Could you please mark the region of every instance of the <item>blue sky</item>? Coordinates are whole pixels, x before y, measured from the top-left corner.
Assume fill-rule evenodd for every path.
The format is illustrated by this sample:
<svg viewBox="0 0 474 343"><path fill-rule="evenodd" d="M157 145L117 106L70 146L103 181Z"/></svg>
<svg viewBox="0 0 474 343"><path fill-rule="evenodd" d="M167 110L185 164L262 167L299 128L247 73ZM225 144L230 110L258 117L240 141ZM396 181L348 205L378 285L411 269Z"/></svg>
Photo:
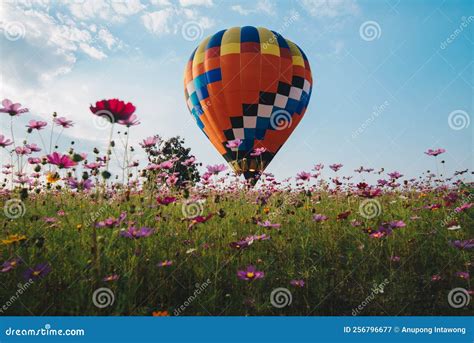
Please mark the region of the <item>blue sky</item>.
<svg viewBox="0 0 474 343"><path fill-rule="evenodd" d="M69 140L75 139L85 151L104 144L109 133L93 123L88 105L103 98L118 97L134 103L142 124L132 129L132 140L136 141L157 133L166 137L179 134L184 137L199 160L206 164L223 163L222 159L193 122L184 102L182 77L185 64L195 46L205 37L225 28L244 25L263 26L280 32L304 49L312 67L314 82L312 97L304 119L267 170L282 178L291 176L320 162L327 164L341 162L347 175L360 166L398 170L408 176L417 176L434 166L434 161L422 153L429 148L445 148L446 173L473 167L473 95L474 7L471 1L321 1L317 0L279 1L259 0L245 1L192 0L170 1L119 0L31 1L3 0L0 12L1 84L0 97L20 102L31 109L31 114L23 116L16 124L19 128L32 118L46 118L52 110L75 121L76 125L62 141L64 150ZM7 134L9 118L2 116L0 134ZM3 153L2 162L8 161Z"/></svg>

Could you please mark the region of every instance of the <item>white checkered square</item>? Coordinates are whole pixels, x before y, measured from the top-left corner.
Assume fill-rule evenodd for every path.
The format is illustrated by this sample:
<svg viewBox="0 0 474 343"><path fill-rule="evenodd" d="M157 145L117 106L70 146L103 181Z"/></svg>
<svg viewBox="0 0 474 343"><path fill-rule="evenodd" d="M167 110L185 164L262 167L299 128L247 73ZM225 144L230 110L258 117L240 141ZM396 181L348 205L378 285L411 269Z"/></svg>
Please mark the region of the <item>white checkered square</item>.
<svg viewBox="0 0 474 343"><path fill-rule="evenodd" d="M305 79L303 89L303 91L305 91L308 95L309 93L311 86L309 82Z"/></svg>
<svg viewBox="0 0 474 343"><path fill-rule="evenodd" d="M248 129L252 128L256 128L257 118L257 116L244 116L243 118L243 122L244 128Z"/></svg>
<svg viewBox="0 0 474 343"><path fill-rule="evenodd" d="M290 90L289 98L294 99L298 101L300 100L302 93L303 90L301 88L295 87L292 86Z"/></svg>
<svg viewBox="0 0 474 343"><path fill-rule="evenodd" d="M235 139L242 139L246 138L244 136L244 129L242 128L235 128L237 129L232 129L234 134Z"/></svg>
<svg viewBox="0 0 474 343"><path fill-rule="evenodd" d="M288 98L289 97L279 94L277 94L275 100L274 106L281 108L285 108L287 104Z"/></svg>
<svg viewBox="0 0 474 343"><path fill-rule="evenodd" d="M193 81L190 81L186 86L189 97L190 96L195 92L195 88L194 83Z"/></svg>
<svg viewBox="0 0 474 343"><path fill-rule="evenodd" d="M273 106L272 105L268 105L260 104L258 106L258 114L256 114L260 117L263 117L270 118L272 113Z"/></svg>

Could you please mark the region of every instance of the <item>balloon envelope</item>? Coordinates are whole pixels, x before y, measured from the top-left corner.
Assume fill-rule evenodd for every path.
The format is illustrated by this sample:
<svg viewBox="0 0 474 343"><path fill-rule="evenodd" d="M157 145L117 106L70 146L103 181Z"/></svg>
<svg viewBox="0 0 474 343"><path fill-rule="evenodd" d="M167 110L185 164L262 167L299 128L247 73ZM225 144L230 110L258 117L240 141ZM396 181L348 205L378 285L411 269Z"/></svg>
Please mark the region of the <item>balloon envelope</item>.
<svg viewBox="0 0 474 343"><path fill-rule="evenodd" d="M187 105L197 124L218 151L238 174L243 174L246 179L257 177L265 169L299 123L303 116L310 100L312 85L312 77L309 63L304 53L297 45L273 31L259 27L245 26L220 31L202 41L192 54L185 68L184 85Z"/></svg>

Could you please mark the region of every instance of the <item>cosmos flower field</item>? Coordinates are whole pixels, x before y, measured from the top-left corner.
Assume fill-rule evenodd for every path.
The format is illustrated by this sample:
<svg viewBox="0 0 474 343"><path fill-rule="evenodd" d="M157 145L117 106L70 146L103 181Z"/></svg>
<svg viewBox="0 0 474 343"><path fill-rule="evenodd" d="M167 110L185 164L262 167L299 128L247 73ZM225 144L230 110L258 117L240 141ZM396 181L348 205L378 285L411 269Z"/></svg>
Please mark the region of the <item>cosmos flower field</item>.
<svg viewBox="0 0 474 343"><path fill-rule="evenodd" d="M91 108L91 116L105 116L111 127L109 143L92 151L76 151L73 145L61 149L54 144L57 136L75 123L56 114L47 122L31 120L27 128L15 126L16 117L29 115L27 109L6 99L0 113L11 117L11 128L1 128L0 146L9 155L10 163L2 166L0 234L0 315L130 315L135 316L218 315L473 315L472 306L456 306L461 301L449 294L455 288L467 289L469 299L473 295L472 276L474 233L473 187L470 170L457 171L452 175L443 175L443 149L436 147L419 152L427 161L429 172L412 178L403 175L403 170L389 171L367 167L350 170L340 162L328 165L316 164L312 170L302 171L289 180L277 180L271 173L263 173L255 185L238 177L225 165L203 165L192 155L158 160L163 145L160 137L143 137L139 145L132 148L128 140L134 126L140 124L133 105L116 99L100 101ZM142 150L145 159L133 160L129 151ZM29 137L24 141L15 139L15 130L22 130ZM200 170L196 182L184 178L196 170ZM52 141L45 140L38 133L51 130ZM117 129L128 132L125 141L118 137ZM121 170L111 169L113 159L118 159ZM123 156L117 153L119 140L124 144Z"/></svg>

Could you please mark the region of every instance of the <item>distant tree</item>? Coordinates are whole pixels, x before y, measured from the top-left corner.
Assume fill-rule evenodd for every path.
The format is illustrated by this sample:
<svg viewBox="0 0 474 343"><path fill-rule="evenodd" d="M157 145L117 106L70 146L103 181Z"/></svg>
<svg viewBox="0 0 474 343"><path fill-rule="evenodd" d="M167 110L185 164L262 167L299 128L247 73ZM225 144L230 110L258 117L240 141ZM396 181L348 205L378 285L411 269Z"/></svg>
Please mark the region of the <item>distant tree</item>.
<svg viewBox="0 0 474 343"><path fill-rule="evenodd" d="M169 174L176 173L178 180L176 186L180 187L186 182L193 184L200 180L200 175L197 168L197 164L185 165L182 163L194 157L191 153L191 148L185 147L185 140L179 136L175 136L166 140L162 140L154 151L150 155L152 162L158 164L171 160L175 160L173 168L166 170Z"/></svg>

